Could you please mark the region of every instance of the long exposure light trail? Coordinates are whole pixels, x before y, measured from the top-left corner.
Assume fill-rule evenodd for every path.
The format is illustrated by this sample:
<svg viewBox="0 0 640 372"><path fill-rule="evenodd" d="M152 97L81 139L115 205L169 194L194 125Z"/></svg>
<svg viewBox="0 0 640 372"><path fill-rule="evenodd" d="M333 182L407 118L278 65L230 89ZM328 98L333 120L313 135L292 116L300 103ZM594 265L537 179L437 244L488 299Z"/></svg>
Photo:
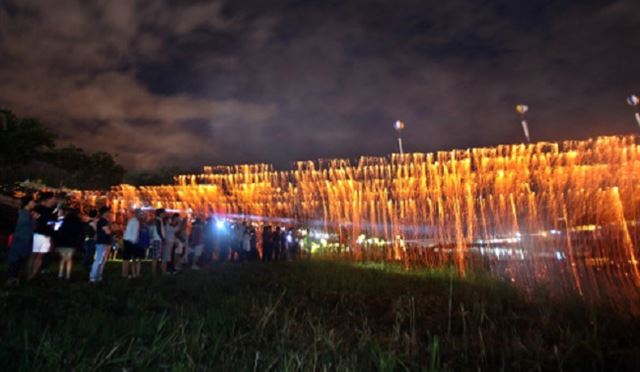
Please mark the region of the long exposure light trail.
<svg viewBox="0 0 640 372"><path fill-rule="evenodd" d="M588 140L506 145L429 153L395 154L388 157L363 157L355 162L345 159L298 162L293 170L276 170L268 164L206 167L203 173L177 176L174 185L138 187L122 185L106 196L115 210L122 210L137 205L187 210L197 215L229 215L240 219L251 216L273 221L291 221L291 225L316 226L339 237L346 247L341 253L355 259L401 260L406 263L421 263L429 265L455 265L460 273L479 268L503 275L528 288L544 284L594 300L614 298L616 307L631 306L640 311L640 273L638 265L638 247L640 212L640 149L635 136L608 136ZM98 193L84 192L79 196L89 203L96 203ZM367 244L364 237L379 239L387 244Z"/></svg>

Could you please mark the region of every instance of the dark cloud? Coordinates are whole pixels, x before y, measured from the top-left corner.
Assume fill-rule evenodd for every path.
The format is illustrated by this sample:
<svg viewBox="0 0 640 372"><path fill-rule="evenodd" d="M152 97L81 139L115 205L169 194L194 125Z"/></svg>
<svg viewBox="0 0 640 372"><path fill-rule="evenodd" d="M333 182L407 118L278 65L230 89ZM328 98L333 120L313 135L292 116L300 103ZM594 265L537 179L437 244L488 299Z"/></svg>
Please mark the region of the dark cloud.
<svg viewBox="0 0 640 372"><path fill-rule="evenodd" d="M0 4L0 103L25 114L38 116L61 132L63 139L89 148L116 152L128 167L146 168L171 164L194 165L206 163L274 162L281 166L295 160L323 157L348 157L394 151L393 121L399 117L407 123L405 146L413 152L520 141L522 135L512 107L521 101L531 105L531 130L535 139L561 139L634 131L634 124L623 97L639 89L640 3L633 0L603 1L396 1L154 1L8 0Z"/></svg>

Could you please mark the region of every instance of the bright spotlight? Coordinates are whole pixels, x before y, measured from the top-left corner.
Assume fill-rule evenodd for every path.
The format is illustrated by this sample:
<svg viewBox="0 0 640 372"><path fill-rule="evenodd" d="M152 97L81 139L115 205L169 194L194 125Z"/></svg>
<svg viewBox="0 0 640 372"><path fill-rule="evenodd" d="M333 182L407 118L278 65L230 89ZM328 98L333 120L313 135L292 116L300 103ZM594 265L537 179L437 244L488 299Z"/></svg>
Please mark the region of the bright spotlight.
<svg viewBox="0 0 640 372"><path fill-rule="evenodd" d="M217 220L216 223L216 228L219 230L224 230L225 228L225 224L223 220Z"/></svg>

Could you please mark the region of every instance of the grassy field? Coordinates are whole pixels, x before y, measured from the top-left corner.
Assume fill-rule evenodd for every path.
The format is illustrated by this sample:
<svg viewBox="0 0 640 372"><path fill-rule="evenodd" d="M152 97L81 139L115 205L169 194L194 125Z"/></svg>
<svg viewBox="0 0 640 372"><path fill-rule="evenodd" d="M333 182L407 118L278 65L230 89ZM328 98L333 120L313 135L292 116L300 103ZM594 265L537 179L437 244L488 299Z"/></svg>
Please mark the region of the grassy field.
<svg viewBox="0 0 640 372"><path fill-rule="evenodd" d="M116 263L109 264L105 282L97 286L88 285L81 270L69 283L53 277L43 277L18 289L2 290L0 304L0 357L5 371L22 370L245 370L257 371L280 370L536 370L626 370L640 367L640 325L638 320L621 318L606 309L588 308L576 301L553 302L542 293L527 301L515 289L482 276L471 276L465 279L453 278L448 272L423 270L407 272L377 264L363 265L326 261L308 261L291 263L257 264L228 264L169 277L146 277L131 281L119 278Z"/></svg>

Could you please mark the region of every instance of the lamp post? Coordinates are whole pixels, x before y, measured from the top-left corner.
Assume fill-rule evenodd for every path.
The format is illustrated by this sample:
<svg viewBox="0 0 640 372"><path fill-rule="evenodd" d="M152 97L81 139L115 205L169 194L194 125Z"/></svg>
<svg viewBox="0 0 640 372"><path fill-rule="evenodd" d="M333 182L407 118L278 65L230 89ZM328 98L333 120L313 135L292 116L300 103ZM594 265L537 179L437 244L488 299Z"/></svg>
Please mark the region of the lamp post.
<svg viewBox="0 0 640 372"><path fill-rule="evenodd" d="M525 136L528 143L531 143L530 136L528 125L525 117L525 113L529 110L528 106L523 104L520 104L516 105L516 112L520 114L521 122L524 133Z"/></svg>
<svg viewBox="0 0 640 372"><path fill-rule="evenodd" d="M394 124L394 128L398 133L398 143L399 151L401 155L404 154L403 147L403 145L401 135L401 131L404 129L405 125L403 121L397 120Z"/></svg>
<svg viewBox="0 0 640 372"><path fill-rule="evenodd" d="M640 98L637 96L632 94L628 97L627 98L627 103L632 107L635 109L635 118L638 125L640 128Z"/></svg>

